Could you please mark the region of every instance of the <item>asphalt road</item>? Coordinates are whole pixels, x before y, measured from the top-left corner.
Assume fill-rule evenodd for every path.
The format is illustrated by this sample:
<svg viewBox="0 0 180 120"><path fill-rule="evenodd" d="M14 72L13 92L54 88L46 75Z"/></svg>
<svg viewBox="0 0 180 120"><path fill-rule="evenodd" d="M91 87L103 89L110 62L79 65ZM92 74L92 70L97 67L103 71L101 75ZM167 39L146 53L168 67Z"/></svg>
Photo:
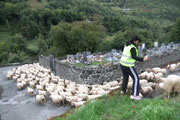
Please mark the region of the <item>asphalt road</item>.
<svg viewBox="0 0 180 120"><path fill-rule="evenodd" d="M7 72L17 66L12 66L10 67L0 67L0 120L46 120L51 117L55 116L60 115L66 112L71 107L68 105L66 105L58 107L55 104L54 105L50 99L44 104L43 105L36 102L35 97L30 97L27 92L27 89L26 89L19 91L17 90L16 86L16 82L13 80L8 80L6 77Z"/></svg>

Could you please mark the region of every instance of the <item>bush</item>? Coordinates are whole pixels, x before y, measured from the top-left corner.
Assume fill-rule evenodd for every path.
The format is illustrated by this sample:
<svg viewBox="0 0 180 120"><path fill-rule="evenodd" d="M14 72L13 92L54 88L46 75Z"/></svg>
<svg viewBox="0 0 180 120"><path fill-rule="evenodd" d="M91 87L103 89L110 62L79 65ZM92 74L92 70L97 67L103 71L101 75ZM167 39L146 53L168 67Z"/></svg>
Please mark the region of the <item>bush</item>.
<svg viewBox="0 0 180 120"><path fill-rule="evenodd" d="M30 44L26 46L28 47L26 49L28 54L33 55L37 55L39 51L39 50L38 46L32 45L34 44Z"/></svg>
<svg viewBox="0 0 180 120"><path fill-rule="evenodd" d="M0 55L0 63L6 63L8 58L8 52L2 52Z"/></svg>
<svg viewBox="0 0 180 120"><path fill-rule="evenodd" d="M17 54L13 54L8 60L9 63L18 62L20 62L20 58Z"/></svg>

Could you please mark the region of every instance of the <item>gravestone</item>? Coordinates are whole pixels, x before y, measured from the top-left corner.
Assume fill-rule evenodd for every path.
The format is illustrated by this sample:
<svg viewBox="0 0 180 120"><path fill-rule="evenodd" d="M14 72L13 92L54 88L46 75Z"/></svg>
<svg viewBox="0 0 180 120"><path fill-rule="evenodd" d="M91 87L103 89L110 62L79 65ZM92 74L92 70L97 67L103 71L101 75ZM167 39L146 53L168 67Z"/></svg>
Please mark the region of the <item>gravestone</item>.
<svg viewBox="0 0 180 120"><path fill-rule="evenodd" d="M158 48L158 42L154 42L154 47L157 48Z"/></svg>
<svg viewBox="0 0 180 120"><path fill-rule="evenodd" d="M166 46L165 43L161 43L161 46Z"/></svg>
<svg viewBox="0 0 180 120"><path fill-rule="evenodd" d="M112 62L113 60L113 54L111 53L107 53L105 57L106 57L106 60Z"/></svg>
<svg viewBox="0 0 180 120"><path fill-rule="evenodd" d="M87 56L87 52L83 52L82 56L83 54L82 61L80 61L84 64L88 64Z"/></svg>
<svg viewBox="0 0 180 120"><path fill-rule="evenodd" d="M67 62L72 63L74 63L74 56L70 54L71 55L67 55Z"/></svg>
<svg viewBox="0 0 180 120"><path fill-rule="evenodd" d="M142 45L142 50L146 49L146 46L144 42Z"/></svg>
<svg viewBox="0 0 180 120"><path fill-rule="evenodd" d="M116 49L112 49L111 51L112 53L116 53L118 51Z"/></svg>

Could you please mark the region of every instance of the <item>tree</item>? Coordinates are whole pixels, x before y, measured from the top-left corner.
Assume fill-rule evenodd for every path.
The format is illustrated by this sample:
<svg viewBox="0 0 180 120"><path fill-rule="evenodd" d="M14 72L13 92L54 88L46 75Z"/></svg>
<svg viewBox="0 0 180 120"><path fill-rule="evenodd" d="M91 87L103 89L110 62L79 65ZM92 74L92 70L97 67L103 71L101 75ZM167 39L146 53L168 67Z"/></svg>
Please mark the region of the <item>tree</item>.
<svg viewBox="0 0 180 120"><path fill-rule="evenodd" d="M104 36L105 29L103 26L94 24L95 23L89 22L84 21L82 22L75 22L71 23L61 22L56 26L53 26L50 31L50 40L52 40L53 46L53 48L55 48L57 52L60 51L58 56L68 54L74 54L77 52L84 51L88 51L95 52L97 49L97 47L100 43Z"/></svg>
<svg viewBox="0 0 180 120"><path fill-rule="evenodd" d="M171 35L170 36L170 40L178 43L180 42L180 17L178 18L177 19L172 29Z"/></svg>

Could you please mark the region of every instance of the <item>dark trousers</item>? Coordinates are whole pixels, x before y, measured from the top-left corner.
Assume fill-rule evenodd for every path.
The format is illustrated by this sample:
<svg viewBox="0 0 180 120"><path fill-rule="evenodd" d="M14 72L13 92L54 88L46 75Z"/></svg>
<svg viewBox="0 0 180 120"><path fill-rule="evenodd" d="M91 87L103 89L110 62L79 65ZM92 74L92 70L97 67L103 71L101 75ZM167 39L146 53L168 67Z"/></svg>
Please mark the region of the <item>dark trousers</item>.
<svg viewBox="0 0 180 120"><path fill-rule="evenodd" d="M134 67L127 67L120 64L123 75L122 90L122 91L126 92L128 82L129 78L130 75L133 80L132 93L133 96L138 96L139 94L139 77Z"/></svg>

